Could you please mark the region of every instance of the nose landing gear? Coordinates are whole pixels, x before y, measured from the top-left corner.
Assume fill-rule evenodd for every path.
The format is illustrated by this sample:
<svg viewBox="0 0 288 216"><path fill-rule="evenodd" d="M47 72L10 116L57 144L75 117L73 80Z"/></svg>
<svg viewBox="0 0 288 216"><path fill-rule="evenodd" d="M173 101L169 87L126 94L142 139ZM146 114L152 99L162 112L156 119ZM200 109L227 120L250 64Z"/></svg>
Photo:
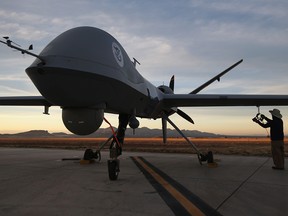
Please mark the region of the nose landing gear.
<svg viewBox="0 0 288 216"><path fill-rule="evenodd" d="M120 144L117 138L117 137L113 131L114 135L114 139L112 142L110 146L110 159L106 162L108 162L108 169L109 179L113 181L116 180L117 180L120 170L120 161L118 158L122 153L122 149Z"/></svg>
<svg viewBox="0 0 288 216"><path fill-rule="evenodd" d="M107 143L111 141L112 139L112 142L110 146L110 158L107 162L108 166L108 171L109 179L112 180L117 180L120 170L120 161L118 158L122 153L122 146L117 137L117 134L119 129L115 132L111 124L104 118L104 121L109 124L110 128L111 128L112 134L104 143L100 144L98 148L94 153L92 149L86 149L83 158L84 161L90 161L90 162L95 160L101 161L101 151Z"/></svg>
<svg viewBox="0 0 288 216"><path fill-rule="evenodd" d="M108 162L108 169L109 179L112 181L117 180L120 170L120 163L119 159L112 159L114 160L110 160L106 161Z"/></svg>
<svg viewBox="0 0 288 216"><path fill-rule="evenodd" d="M107 162L108 166L108 169L109 179L113 181L118 179L118 177L120 170L120 162L118 158L122 153L122 147L117 137L117 133L114 130L111 124L104 118L105 122L109 125L112 132L113 133L111 137L113 137L112 144L111 142L110 149L110 158Z"/></svg>

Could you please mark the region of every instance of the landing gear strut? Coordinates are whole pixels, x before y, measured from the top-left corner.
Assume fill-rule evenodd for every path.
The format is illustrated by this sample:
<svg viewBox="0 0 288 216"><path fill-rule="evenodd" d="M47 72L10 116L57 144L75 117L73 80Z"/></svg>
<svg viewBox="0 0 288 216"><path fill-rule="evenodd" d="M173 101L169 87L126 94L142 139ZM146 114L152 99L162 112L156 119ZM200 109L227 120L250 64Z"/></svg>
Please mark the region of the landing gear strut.
<svg viewBox="0 0 288 216"><path fill-rule="evenodd" d="M169 122L178 132L192 147L196 152L198 157L198 160L201 166L203 161L204 162L207 161L207 163L213 163L213 154L210 150L207 155L206 153L205 155L201 153L197 147L196 147L194 143L192 143L178 127L169 119L167 115L163 113L162 115L162 119L163 118Z"/></svg>
<svg viewBox="0 0 288 216"><path fill-rule="evenodd" d="M125 133L127 126L129 121L130 115L123 114L119 114L119 125L116 133L110 123L104 118L104 119L109 125L112 131L113 135L113 140L110 146L110 158L108 161L108 169L109 179L113 181L117 180L120 170L120 162L118 158L122 153L122 145L124 141Z"/></svg>
<svg viewBox="0 0 288 216"><path fill-rule="evenodd" d="M105 142L100 145L99 146L98 148L94 153L92 149L86 149L84 153L83 159L86 160L94 160L94 159L98 160L99 163L101 160L101 151L104 147L113 137L113 135L111 135Z"/></svg>

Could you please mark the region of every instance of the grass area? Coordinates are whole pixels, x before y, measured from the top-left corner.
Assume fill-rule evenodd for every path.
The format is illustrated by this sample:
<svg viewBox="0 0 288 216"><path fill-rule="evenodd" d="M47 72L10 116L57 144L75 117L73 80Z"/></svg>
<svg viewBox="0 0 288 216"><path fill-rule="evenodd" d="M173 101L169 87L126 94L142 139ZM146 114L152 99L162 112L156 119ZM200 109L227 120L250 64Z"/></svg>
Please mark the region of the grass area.
<svg viewBox="0 0 288 216"><path fill-rule="evenodd" d="M191 138L190 140L204 153L211 151L215 154L238 155L270 156L271 154L270 142L269 138ZM106 138L0 138L0 147L10 147L33 148L44 148L67 149L84 149L89 148L96 149L100 144L105 142ZM124 151L162 152L165 153L195 153L192 147L182 138L169 138L166 145L162 143L162 138L126 138L123 148ZM285 155L288 156L288 140L285 144ZM108 149L110 144L107 144L104 149Z"/></svg>

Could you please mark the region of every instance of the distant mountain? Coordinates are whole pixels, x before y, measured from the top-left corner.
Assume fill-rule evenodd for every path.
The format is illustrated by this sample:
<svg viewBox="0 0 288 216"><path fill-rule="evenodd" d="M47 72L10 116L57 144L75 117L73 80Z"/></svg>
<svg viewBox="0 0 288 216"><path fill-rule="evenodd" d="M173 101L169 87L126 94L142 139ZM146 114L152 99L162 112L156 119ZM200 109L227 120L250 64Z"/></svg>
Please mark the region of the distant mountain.
<svg viewBox="0 0 288 216"><path fill-rule="evenodd" d="M99 128L96 132L90 135L86 136L79 136L72 134L67 134L62 132L58 133L50 133L46 130L32 130L30 131L13 134L0 134L0 138L62 138L85 137L95 138L100 137L107 137L111 136L111 129L109 128ZM126 133L126 137L144 138L153 137L162 137L162 130L160 129L150 129L146 127L142 127L144 128L139 128L135 130L135 134L133 134L133 130L131 128L127 128ZM195 138L204 137L223 137L224 135L215 134L206 132L203 132L195 130L183 130L183 133L188 137L197 137ZM181 137L181 135L175 130L168 129L167 132L167 136L172 138ZM115 130L116 132L116 127Z"/></svg>
<svg viewBox="0 0 288 216"><path fill-rule="evenodd" d="M44 138L53 137L55 137L47 131L45 130L33 130L25 132L24 132L13 134L0 134L0 138L29 138L40 137Z"/></svg>
<svg viewBox="0 0 288 216"><path fill-rule="evenodd" d="M131 128L127 128L126 135L128 137L162 137L162 129L150 129L146 127L144 127L135 130L135 135L133 135L133 131ZM219 137L224 135L212 134L214 133L203 132L196 130L182 130L183 133L188 137ZM181 136L176 130L168 129L167 130L167 136L170 137L176 138L177 137L181 137Z"/></svg>

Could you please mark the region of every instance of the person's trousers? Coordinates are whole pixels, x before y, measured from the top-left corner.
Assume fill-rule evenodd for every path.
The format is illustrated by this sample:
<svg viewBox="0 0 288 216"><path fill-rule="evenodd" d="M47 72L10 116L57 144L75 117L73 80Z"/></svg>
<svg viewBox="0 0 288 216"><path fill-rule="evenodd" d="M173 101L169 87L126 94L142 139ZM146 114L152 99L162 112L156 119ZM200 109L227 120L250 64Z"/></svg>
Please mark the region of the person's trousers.
<svg viewBox="0 0 288 216"><path fill-rule="evenodd" d="M272 156L274 164L277 168L284 168L284 156L285 158L284 151L284 141L282 140L278 140L280 141L271 141L271 146Z"/></svg>

